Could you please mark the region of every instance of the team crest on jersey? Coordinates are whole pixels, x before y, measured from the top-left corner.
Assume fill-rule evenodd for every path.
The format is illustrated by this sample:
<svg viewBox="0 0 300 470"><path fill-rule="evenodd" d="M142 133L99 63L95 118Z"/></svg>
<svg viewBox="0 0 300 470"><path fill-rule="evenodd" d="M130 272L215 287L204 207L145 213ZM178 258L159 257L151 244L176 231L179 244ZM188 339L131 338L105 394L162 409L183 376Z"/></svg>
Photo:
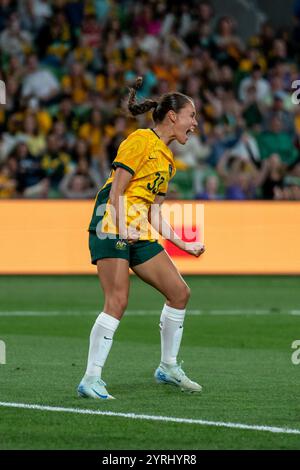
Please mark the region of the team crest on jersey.
<svg viewBox="0 0 300 470"><path fill-rule="evenodd" d="M116 243L115 248L119 250L125 250L127 245L125 241L119 240Z"/></svg>
<svg viewBox="0 0 300 470"><path fill-rule="evenodd" d="M171 164L169 164L169 174L170 178L172 174L172 169L173 169Z"/></svg>

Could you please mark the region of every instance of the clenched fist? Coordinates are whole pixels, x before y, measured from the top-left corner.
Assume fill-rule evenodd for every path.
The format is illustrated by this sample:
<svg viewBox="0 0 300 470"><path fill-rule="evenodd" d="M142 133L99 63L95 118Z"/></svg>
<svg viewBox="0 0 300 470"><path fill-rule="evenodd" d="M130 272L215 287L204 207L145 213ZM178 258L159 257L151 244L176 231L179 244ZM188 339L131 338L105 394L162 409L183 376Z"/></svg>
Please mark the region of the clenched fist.
<svg viewBox="0 0 300 470"><path fill-rule="evenodd" d="M190 254L196 257L198 257L204 253L205 251L205 247L202 243L198 242L192 242L188 243L185 243L185 245L184 250Z"/></svg>

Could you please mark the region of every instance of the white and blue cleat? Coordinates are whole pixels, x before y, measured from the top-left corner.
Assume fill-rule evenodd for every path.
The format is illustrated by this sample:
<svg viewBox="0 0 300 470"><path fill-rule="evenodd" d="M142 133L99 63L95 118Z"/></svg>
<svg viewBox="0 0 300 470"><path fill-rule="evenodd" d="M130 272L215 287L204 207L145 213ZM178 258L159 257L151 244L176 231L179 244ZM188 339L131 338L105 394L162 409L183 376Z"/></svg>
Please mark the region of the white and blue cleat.
<svg viewBox="0 0 300 470"><path fill-rule="evenodd" d="M79 397L86 398L103 399L101 400L111 399L115 398L109 394L106 389L106 385L104 381L97 376L89 376L85 375L81 381L78 387L77 391Z"/></svg>
<svg viewBox="0 0 300 470"><path fill-rule="evenodd" d="M154 373L154 377L157 383L161 384L165 384L173 385L179 387L182 391L186 391L191 393L200 392L202 391L202 386L195 382L189 379L184 372L181 367L182 362L180 365L172 365L174 366L166 365L161 363Z"/></svg>

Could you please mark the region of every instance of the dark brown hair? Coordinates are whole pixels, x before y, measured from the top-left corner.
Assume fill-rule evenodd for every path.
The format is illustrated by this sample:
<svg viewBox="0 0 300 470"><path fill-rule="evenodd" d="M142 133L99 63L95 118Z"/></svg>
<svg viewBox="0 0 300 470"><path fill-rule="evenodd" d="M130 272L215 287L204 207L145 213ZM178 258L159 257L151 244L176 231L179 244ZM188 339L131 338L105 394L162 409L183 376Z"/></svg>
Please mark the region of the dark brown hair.
<svg viewBox="0 0 300 470"><path fill-rule="evenodd" d="M153 115L152 113L153 121L156 123L162 122L168 112L168 111L172 110L177 113L189 102L193 102L191 98L179 92L173 92L167 93L161 96L158 101L147 99L139 103L136 100L136 92L138 88L142 85L142 77L138 77L135 82L133 86L129 89L128 108L132 115L134 116L145 113L150 110L154 108Z"/></svg>

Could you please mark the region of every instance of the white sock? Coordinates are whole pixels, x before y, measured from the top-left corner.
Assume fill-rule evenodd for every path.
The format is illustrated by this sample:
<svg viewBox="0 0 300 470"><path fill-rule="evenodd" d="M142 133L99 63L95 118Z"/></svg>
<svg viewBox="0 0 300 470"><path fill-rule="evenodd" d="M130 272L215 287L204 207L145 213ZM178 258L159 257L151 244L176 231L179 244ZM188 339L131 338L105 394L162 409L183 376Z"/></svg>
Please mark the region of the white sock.
<svg viewBox="0 0 300 470"><path fill-rule="evenodd" d="M112 346L113 336L120 322L115 318L103 312L102 312L97 318L91 331L87 366L86 375L91 376L97 376L101 377L102 370Z"/></svg>
<svg viewBox="0 0 300 470"><path fill-rule="evenodd" d="M165 304L163 308L160 320L161 348L161 362L167 365L176 365L177 361L177 357L179 350L181 342L183 331L183 325L186 309L176 309Z"/></svg>

